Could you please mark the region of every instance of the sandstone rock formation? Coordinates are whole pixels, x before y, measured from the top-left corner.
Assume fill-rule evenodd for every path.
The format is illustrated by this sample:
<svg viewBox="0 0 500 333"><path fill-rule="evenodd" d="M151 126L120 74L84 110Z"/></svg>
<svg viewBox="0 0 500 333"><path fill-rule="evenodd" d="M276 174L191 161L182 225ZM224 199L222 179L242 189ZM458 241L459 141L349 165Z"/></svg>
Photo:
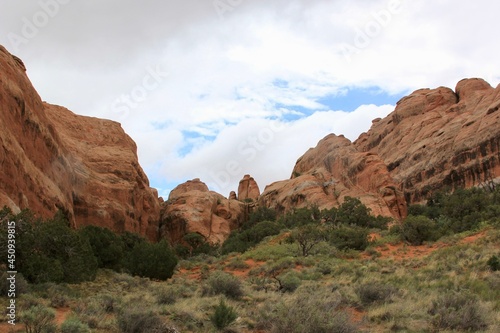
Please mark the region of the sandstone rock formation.
<svg viewBox="0 0 500 333"><path fill-rule="evenodd" d="M115 231L128 231L140 233L152 240L158 239L159 204L157 191L149 187L149 182L138 162L135 144L118 123L112 121L76 115L65 108L42 102L27 76L22 62L0 46L0 165L0 206L6 205L15 211L28 207L40 216L51 217L59 208L65 213L75 227L92 224L107 227Z"/></svg>
<svg viewBox="0 0 500 333"><path fill-rule="evenodd" d="M449 88L425 89L418 90L398 102L395 110L387 117L374 123L370 130L354 141L358 150L378 154L387 166L392 176L404 194L407 201L413 203L422 201L428 193L446 187L452 188L476 186L487 182L500 180L500 85L495 89L482 79L464 79L457 84L455 92Z"/></svg>
<svg viewBox="0 0 500 333"><path fill-rule="evenodd" d="M202 182L198 179L194 179L178 186L171 192L167 201L162 204L160 227L161 238L165 237L173 244L182 243L182 237L188 233L198 233L204 237L207 241L213 244L222 243L229 235L231 231L239 227L245 221L246 215L246 205L236 200L229 200L217 193L209 190L205 183Z"/></svg>
<svg viewBox="0 0 500 333"><path fill-rule="evenodd" d="M280 181L267 186L259 201L264 205L277 208L282 211L310 205L317 205L322 209L340 204L345 196L359 197L375 214L391 215L397 218L404 217L406 213L405 203L415 203L424 200L428 193L447 187L451 188L476 186L491 182L500 183L500 86L494 89L482 79L465 79L458 83L455 91L445 87L418 90L398 102L395 110L384 119L375 119L370 130L362 135L353 143L342 137L330 135L320 141L317 147L310 150L298 160L290 180Z"/></svg>
<svg viewBox="0 0 500 333"><path fill-rule="evenodd" d="M238 192L238 200L243 201L257 201L260 195L260 191L258 186L254 178L249 175L244 175L243 179L239 181Z"/></svg>
<svg viewBox="0 0 500 333"><path fill-rule="evenodd" d="M297 162L294 168L291 179L274 183L266 187L259 201L262 205L275 208L279 211L287 211L291 209L315 205L322 209L335 207L342 203L346 196L357 197L377 215L392 216L399 219L406 215L406 205L402 196L383 162L376 154L357 151L351 141L344 137L331 134L320 141L316 147L308 150Z"/></svg>

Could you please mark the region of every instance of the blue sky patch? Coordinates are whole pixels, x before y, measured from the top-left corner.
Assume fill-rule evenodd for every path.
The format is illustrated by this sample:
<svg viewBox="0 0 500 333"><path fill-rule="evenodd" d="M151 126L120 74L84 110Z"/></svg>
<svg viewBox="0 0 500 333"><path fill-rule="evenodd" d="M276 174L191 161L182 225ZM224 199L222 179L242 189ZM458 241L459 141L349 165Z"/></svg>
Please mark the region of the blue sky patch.
<svg viewBox="0 0 500 333"><path fill-rule="evenodd" d="M402 93L391 95L377 87L371 87L373 88L361 89L349 89L346 94L338 94L325 96L317 100L317 102L323 104L330 110L341 110L350 112L356 110L359 106L364 105L373 104L379 106L388 104L395 105L398 100L402 98L406 94Z"/></svg>

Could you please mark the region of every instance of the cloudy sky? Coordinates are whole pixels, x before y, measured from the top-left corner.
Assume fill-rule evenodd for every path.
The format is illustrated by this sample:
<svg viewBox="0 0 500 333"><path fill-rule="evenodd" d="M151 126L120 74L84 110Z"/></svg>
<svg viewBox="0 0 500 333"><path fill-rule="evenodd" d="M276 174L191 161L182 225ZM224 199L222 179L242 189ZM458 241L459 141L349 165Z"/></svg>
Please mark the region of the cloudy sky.
<svg viewBox="0 0 500 333"><path fill-rule="evenodd" d="M226 195L237 188L238 181L247 173L253 175L262 189L274 181L288 178L298 157L329 133L343 134L352 140L369 128L372 119L388 115L401 97L418 88L445 86L453 87L464 77L482 77L496 87L500 80L498 29L499 2L495 0L457 1L447 0L420 1L398 0L141 0L42 0L34 1L0 0L0 44L23 59L28 69L28 75L44 100L67 107L76 113L116 120L137 143L139 159L151 182L165 196L178 184L193 178L201 178L212 189Z"/></svg>

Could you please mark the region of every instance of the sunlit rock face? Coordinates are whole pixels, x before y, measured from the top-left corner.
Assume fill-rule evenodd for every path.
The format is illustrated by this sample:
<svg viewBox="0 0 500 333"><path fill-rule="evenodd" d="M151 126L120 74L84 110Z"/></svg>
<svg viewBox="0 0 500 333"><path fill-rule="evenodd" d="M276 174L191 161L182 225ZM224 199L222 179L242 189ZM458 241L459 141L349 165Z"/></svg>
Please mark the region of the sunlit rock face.
<svg viewBox="0 0 500 333"><path fill-rule="evenodd" d="M117 232L127 231L139 233L152 240L158 239L159 204L157 191L149 187L149 182L138 162L135 143L123 130L118 122L76 115L65 108L43 102L27 77L22 61L0 46L0 143L2 147L0 151L0 206L6 205L16 212L27 207L41 217L51 217L59 210L64 212L74 227L93 225L106 227Z"/></svg>

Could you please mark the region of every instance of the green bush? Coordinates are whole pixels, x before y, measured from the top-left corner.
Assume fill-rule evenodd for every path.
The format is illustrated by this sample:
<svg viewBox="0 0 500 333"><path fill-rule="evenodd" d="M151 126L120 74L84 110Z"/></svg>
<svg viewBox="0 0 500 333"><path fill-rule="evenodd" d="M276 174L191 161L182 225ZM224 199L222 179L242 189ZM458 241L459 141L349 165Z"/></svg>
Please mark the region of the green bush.
<svg viewBox="0 0 500 333"><path fill-rule="evenodd" d="M94 256L88 240L69 227L67 222L58 214L52 219L45 221L35 218L30 211L24 210L18 214L9 218L16 222L16 260L17 270L22 272L27 281L34 283L53 282L63 282L76 283L95 279L97 270L97 262ZM6 244L5 233L0 232L0 247L5 248ZM1 228L5 228L6 223L2 219Z"/></svg>
<svg viewBox="0 0 500 333"><path fill-rule="evenodd" d="M500 269L500 259L495 255L494 255L488 259L487 264L489 266L492 271L499 271Z"/></svg>
<svg viewBox="0 0 500 333"><path fill-rule="evenodd" d="M323 293L314 292L316 293L302 293L298 294L291 300L276 305L274 309L268 309L266 314L262 314L267 325L271 325L271 333L323 333L332 332L353 333L358 332L357 326L349 321L349 317L345 312L340 309L339 302L330 296Z"/></svg>
<svg viewBox="0 0 500 333"><path fill-rule="evenodd" d="M241 283L239 279L228 273L220 271L216 271L209 276L202 288L202 295L205 296L220 295L224 295L228 297L228 298L237 299L243 296L243 291Z"/></svg>
<svg viewBox="0 0 500 333"><path fill-rule="evenodd" d="M170 278L173 274L178 261L173 251L165 240L163 240L158 243L149 243L145 241L137 243L129 253L126 262L126 267L131 274L154 279L163 280Z"/></svg>
<svg viewBox="0 0 500 333"><path fill-rule="evenodd" d="M377 303L382 303L390 301L392 297L396 294L397 290L393 286L376 282L368 282L360 285L355 288L355 291L359 298L361 302L364 306L368 306Z"/></svg>
<svg viewBox="0 0 500 333"><path fill-rule="evenodd" d="M300 278L298 277L296 273L292 272L289 272L284 274L277 277L276 279L277 279L279 283L279 287L278 289L282 292L293 292L300 286L302 282Z"/></svg>
<svg viewBox="0 0 500 333"><path fill-rule="evenodd" d="M60 331L62 333L88 333L91 331L90 330L89 326L83 323L79 320L76 318L71 317L67 319L61 324Z"/></svg>
<svg viewBox="0 0 500 333"><path fill-rule="evenodd" d="M309 208L299 208L292 211L284 215L279 219L279 223L288 228L293 228L303 226L310 224L315 224L313 223L319 224L321 220L321 213L317 207L313 207Z"/></svg>
<svg viewBox="0 0 500 333"><path fill-rule="evenodd" d="M29 284L21 273L17 273L15 277L15 291L16 297L18 297L29 292L30 288ZM5 296L8 294L10 288L10 284L9 280L7 280L8 275L7 272L3 272L5 273L0 274L0 295Z"/></svg>
<svg viewBox="0 0 500 333"><path fill-rule="evenodd" d="M237 314L233 307L229 306L221 299L219 303L216 307L214 313L210 316L210 320L217 329L222 329L226 327L236 320Z"/></svg>
<svg viewBox="0 0 500 333"><path fill-rule="evenodd" d="M322 219L328 224L339 225L341 224L349 226L357 226L367 228L373 228L386 229L388 223L391 219L386 217L378 216L376 217L371 215L371 210L363 204L359 199L346 196L342 204L338 208L334 208L327 210L323 210L321 213Z"/></svg>
<svg viewBox="0 0 500 333"><path fill-rule="evenodd" d="M274 209L268 208L264 206L259 206L258 208L250 213L248 221L243 225L243 229L248 229L263 221L272 221L272 222L276 221L277 215L276 211Z"/></svg>
<svg viewBox="0 0 500 333"><path fill-rule="evenodd" d="M486 329L488 326L485 319L482 314L477 299L471 295L456 293L449 293L439 297L437 300L433 301L431 306L428 312L433 316L431 323L433 327L439 330L479 331Z"/></svg>
<svg viewBox="0 0 500 333"><path fill-rule="evenodd" d="M346 226L342 225L331 229L329 236L328 235L330 244L336 247L341 250L357 250L362 251L366 249L369 245L368 236L368 229L357 226Z"/></svg>
<svg viewBox="0 0 500 333"><path fill-rule="evenodd" d="M178 296L177 292L172 288L174 287L170 287L168 288L163 288L157 292L156 297L157 303L161 305L170 304L174 304L177 300Z"/></svg>
<svg viewBox="0 0 500 333"><path fill-rule="evenodd" d="M133 307L124 309L118 313L117 320L119 329L121 333L173 333L177 332L174 328L164 323L160 316L147 309L141 309Z"/></svg>
<svg viewBox="0 0 500 333"><path fill-rule="evenodd" d="M22 312L20 318L21 322L25 324L26 329L26 333L36 333L55 332L55 311L46 307L42 305L37 305Z"/></svg>
<svg viewBox="0 0 500 333"><path fill-rule="evenodd" d="M444 191L433 193L428 199L426 205L413 205L408 208L409 215L417 216L421 215L429 218L437 223L437 227L441 230L441 234L450 233L459 233L464 231L473 230L479 227L480 223L486 221L494 224L498 219L498 214L500 211L500 187L488 190L479 188L461 189L457 189L452 193L448 193Z"/></svg>
<svg viewBox="0 0 500 333"><path fill-rule="evenodd" d="M224 243L221 250L222 254L227 254L233 252L238 252L242 253L246 251L260 242L266 237L279 234L281 227L278 223L270 221L262 221L247 229L242 231L236 231L232 232L230 236Z"/></svg>
<svg viewBox="0 0 500 333"><path fill-rule="evenodd" d="M108 268L116 270L121 270L123 263L124 251L125 245L121 237L110 230L105 228L94 226L87 226L79 230L79 233L84 236L88 240L94 255L97 259L99 268Z"/></svg>
<svg viewBox="0 0 500 333"><path fill-rule="evenodd" d="M415 216L409 215L404 221L400 228L402 239L413 245L421 245L423 242L436 240L440 237L436 235L436 225L434 221L425 216Z"/></svg>

